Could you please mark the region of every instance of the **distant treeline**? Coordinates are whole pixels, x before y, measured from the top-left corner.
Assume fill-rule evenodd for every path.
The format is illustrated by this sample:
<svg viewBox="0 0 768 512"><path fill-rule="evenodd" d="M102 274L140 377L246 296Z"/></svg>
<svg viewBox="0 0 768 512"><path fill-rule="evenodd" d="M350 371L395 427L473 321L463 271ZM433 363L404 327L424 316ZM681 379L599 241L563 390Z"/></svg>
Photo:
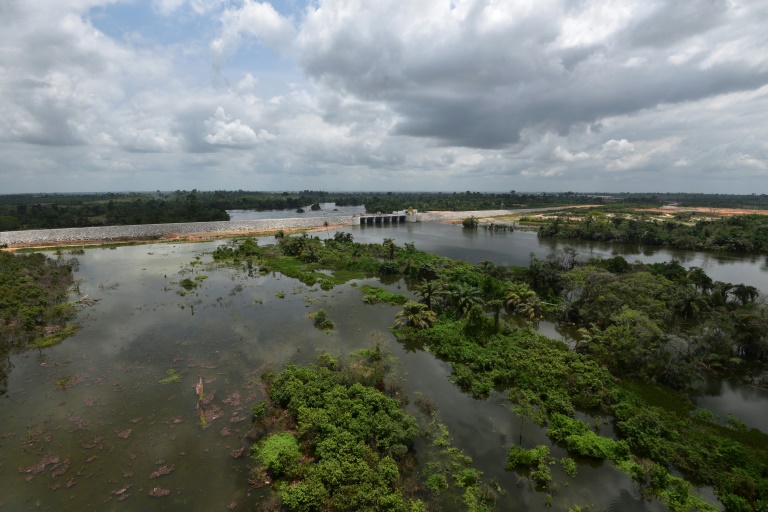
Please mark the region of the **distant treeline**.
<svg viewBox="0 0 768 512"><path fill-rule="evenodd" d="M768 195L682 194L587 194L570 192L554 193L519 193L513 190L504 193L458 192L421 192L415 193L385 192L346 193L306 190L300 192L204 191L178 191L172 192L95 193L83 194L22 194L0 195L0 231L76 227L230 220L226 210L242 209L262 211L287 209L294 210L321 203L335 203L339 206L365 205L367 213L386 212L414 208L423 211L447 210L462 211L612 203L652 206L675 203L681 206L768 208Z"/></svg>
<svg viewBox="0 0 768 512"><path fill-rule="evenodd" d="M316 203L334 202L338 205L355 205L362 204L361 200L350 194L330 194L320 191L305 191L298 193L227 191L201 192L196 190L177 192L135 193L73 194L24 194L0 196L0 231L27 229L48 229L55 228L188 222L225 221L230 219L227 210L240 209L263 210L295 209Z"/></svg>
<svg viewBox="0 0 768 512"><path fill-rule="evenodd" d="M397 211L414 208L420 211L434 211L438 210L457 211L508 209L567 205L600 204L604 203L604 196L596 196L592 194L579 194L571 192L559 193L518 193L513 190L505 193L458 192L450 193L395 193L375 194L365 197L364 203L368 213Z"/></svg>
<svg viewBox="0 0 768 512"><path fill-rule="evenodd" d="M579 221L568 221L558 217L539 228L539 237L632 243L687 249L744 252L762 252L768 250L768 216L755 214L726 217L714 220L700 220L691 225L673 221L646 220L616 216L610 218L599 212L591 212Z"/></svg>

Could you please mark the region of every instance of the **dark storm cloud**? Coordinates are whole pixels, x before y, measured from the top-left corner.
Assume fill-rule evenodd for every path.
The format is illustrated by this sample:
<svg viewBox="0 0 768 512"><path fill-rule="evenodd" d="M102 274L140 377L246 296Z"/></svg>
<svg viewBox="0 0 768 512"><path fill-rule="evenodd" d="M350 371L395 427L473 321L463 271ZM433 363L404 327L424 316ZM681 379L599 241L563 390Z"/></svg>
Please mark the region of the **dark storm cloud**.
<svg viewBox="0 0 768 512"><path fill-rule="evenodd" d="M710 29L726 22L729 11L728 0L667 0L659 2L649 2L652 11L646 16L631 22L627 30L626 39L631 46L641 46L664 47L695 35L704 33Z"/></svg>
<svg viewBox="0 0 768 512"><path fill-rule="evenodd" d="M396 15L387 20L367 8L358 12L345 2L327 2L309 17L303 29L301 59L305 71L322 85L354 95L363 100L386 103L401 120L392 129L393 134L437 139L441 144L483 148L498 148L519 142L522 129L541 128L567 134L572 127L592 124L607 116L628 114L663 104L691 101L736 91L751 90L768 83L768 68L745 60L717 59L709 64L703 61L733 39L751 34L759 37L755 20L741 19L742 29L715 30L738 13L723 0L701 0L689 2L661 2L634 5L635 10L603 37L590 41L588 36L600 19L583 21L584 27L568 27L566 17L575 15L575 24L593 4L579 3L569 6L547 3L532 12L518 12L511 3L499 13L491 8L497 4L474 2L459 23L446 8L421 12L444 17L438 22L424 18L418 24ZM683 49L676 46L706 32L713 36L695 57L678 64L669 59ZM353 11L354 22L328 26L328 10ZM322 32L314 29L320 18L324 20ZM390 4L393 13L400 9L396 3Z"/></svg>

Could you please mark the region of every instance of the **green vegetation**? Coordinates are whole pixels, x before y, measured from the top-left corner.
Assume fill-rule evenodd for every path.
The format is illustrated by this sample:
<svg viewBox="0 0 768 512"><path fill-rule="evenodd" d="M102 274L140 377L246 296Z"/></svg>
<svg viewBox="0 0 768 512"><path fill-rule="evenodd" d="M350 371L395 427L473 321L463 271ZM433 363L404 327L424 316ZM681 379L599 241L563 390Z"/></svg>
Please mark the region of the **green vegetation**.
<svg viewBox="0 0 768 512"><path fill-rule="evenodd" d="M67 324L58 331L43 337L32 340L28 344L28 348L40 349L54 346L60 343L65 339L75 334L78 325L71 324Z"/></svg>
<svg viewBox="0 0 768 512"><path fill-rule="evenodd" d="M603 198L587 194L581 194L570 192L548 194L544 193L532 194L511 191L504 193L486 193L466 191L466 192L443 193L439 192L399 193L389 192L384 194L376 193L362 195L362 199L368 213L406 210L411 207L422 211L437 210L460 211L506 209L583 204L603 204Z"/></svg>
<svg viewBox="0 0 768 512"><path fill-rule="evenodd" d="M409 301L404 304L402 311L396 314L395 321L395 327L401 327L410 326L419 329L433 326L437 320L437 316L435 312L428 309L427 305L411 301Z"/></svg>
<svg viewBox="0 0 768 512"><path fill-rule="evenodd" d="M621 258L579 262L574 251L564 251L541 261L533 257L527 269L495 266L488 261L475 265L423 253L411 246L402 248L390 242L368 245L304 237L284 237L273 247L257 249L252 265L268 266L275 257L319 265L315 269L369 272L379 276L398 275L410 278L421 302L407 302L396 318L396 334L408 347L425 347L452 366L454 382L477 398L488 397L492 389L506 389L517 413L540 425L548 425L550 439L577 455L599 460L612 460L636 479L646 494L660 498L674 510L711 509L690 495L688 481L670 474L672 467L694 482L712 486L728 510L761 510L768 497L768 436L758 430L716 425L691 414L688 399L677 402L678 393L664 385L684 389L698 372L709 369L738 367L738 361L764 362L766 356L764 331L766 312L754 287L712 282L701 269L686 269L677 262L631 265ZM500 315L506 308L512 318L534 323L546 307L549 313L583 328L576 350L504 321ZM577 410L609 419L619 437L618 441L598 435L587 424L574 418ZM520 468L542 489L547 488L554 459L542 458ZM635 379L663 384L654 390L628 385ZM443 480L434 476L430 486L439 490Z"/></svg>
<svg viewBox="0 0 768 512"><path fill-rule="evenodd" d="M479 225L479 220L475 217L474 216L470 216L470 217L463 219L462 224L463 228L466 229L476 229Z"/></svg>
<svg viewBox="0 0 768 512"><path fill-rule="evenodd" d="M298 192L218 191L179 190L172 192L95 193L89 194L22 194L0 195L0 231L92 226L229 220L226 210L243 209L263 211L270 210L292 210L303 213L306 207L312 211L319 211L320 203L331 202L339 206L364 205L368 213L385 212L415 208L421 211L438 210L461 211L526 208L611 203L658 207L672 202L686 206L758 208L768 208L768 195L686 194L586 194L570 192L552 193L520 193L513 191L502 193L461 192L447 193L403 193L399 192L373 193L344 193L306 190Z"/></svg>
<svg viewBox="0 0 768 512"><path fill-rule="evenodd" d="M533 289L557 306L552 310L561 320L580 325L582 335L576 348L620 375L630 375L658 381L676 388L687 387L701 369L735 369L744 362L764 362L768 356L768 308L759 300L759 292L753 286L713 281L698 267L685 268L677 261L651 264L629 263L620 256L604 260L576 261L575 252L569 251L540 260L532 256L530 266L521 274Z"/></svg>
<svg viewBox="0 0 768 512"><path fill-rule="evenodd" d="M641 219L636 212L624 214L615 212L609 217L601 212L590 212L582 220L565 220L559 216L539 228L538 234L542 237L630 243L686 249L745 252L768 252L768 215L740 215L720 218L715 220L699 220L692 224L668 220L662 221Z"/></svg>
<svg viewBox="0 0 768 512"><path fill-rule="evenodd" d="M518 445L514 445L509 449L506 470L516 470L527 469L530 478L539 486L543 488L547 488L552 480L550 465L554 464L554 459L549 454L550 452L548 447L544 445L539 445L534 448L527 450Z"/></svg>
<svg viewBox="0 0 768 512"><path fill-rule="evenodd" d="M45 348L56 344L74 333L76 326L67 323L74 313L76 305L66 302L67 290L73 284L72 268L77 265L77 260L53 260L39 253L16 255L0 251L0 358L3 362L0 372L0 394L5 393L10 353L24 350L28 348Z"/></svg>
<svg viewBox="0 0 768 512"><path fill-rule="evenodd" d="M335 325L333 321L329 319L327 314L324 309L319 309L318 311L310 315L311 318L313 318L314 324L317 328L327 331L329 331L333 329Z"/></svg>
<svg viewBox="0 0 768 512"><path fill-rule="evenodd" d="M695 505L700 510L710 510L689 495L686 481L668 476L670 463L698 482L714 486L723 501L743 499L757 510L765 499L768 483L764 475L768 467L768 436L756 430L746 432L701 421L690 416L687 409L672 411L649 404L636 395L620 388L611 374L598 363L567 349L563 344L526 331L504 334L494 333L492 319L487 319L484 327L470 327L470 319L450 320L439 318L435 327L422 329L403 328L397 331L398 336L410 345L426 345L436 355L451 363L454 381L476 397L488 396L492 388L506 387L518 413L542 425L549 425L548 434L553 441L564 446L572 453L600 460L609 459L619 462L643 487L648 494L661 498L675 510L687 510ZM537 485L547 487L549 466L553 461L538 456L528 460L517 447L510 456L510 470L522 465ZM577 410L614 417L614 428L622 440L617 441L597 435L584 423L572 417ZM665 474L662 480L652 479L648 474ZM633 464L648 470L643 474Z"/></svg>
<svg viewBox="0 0 768 512"><path fill-rule="evenodd" d="M166 377L162 378L159 382L163 384L166 384L178 382L181 380L181 375L174 369L168 369L166 372Z"/></svg>
<svg viewBox="0 0 768 512"><path fill-rule="evenodd" d="M198 283L188 278L184 278L179 284L181 287L188 291L190 291L194 289L198 286Z"/></svg>
<svg viewBox="0 0 768 512"><path fill-rule="evenodd" d="M382 303L381 302L394 305L403 305L408 301L407 296L399 294L394 294L382 288L365 285L360 286L360 288L364 293L363 301L368 304Z"/></svg>
<svg viewBox="0 0 768 512"><path fill-rule="evenodd" d="M178 190L174 192L132 193L56 194L28 194L0 195L0 231L24 229L43 229L88 226L217 221L230 220L226 210L238 209L269 210L295 209L308 205L323 202L334 202L338 205L363 205L361 196L346 194L331 194L321 191L305 191L297 193L226 191L205 192L196 190L188 191Z"/></svg>
<svg viewBox="0 0 768 512"><path fill-rule="evenodd" d="M251 473L251 483L259 487L270 485L271 491L279 496L283 509L290 511L347 511L368 510L409 511L427 510L418 495L422 484L415 470L415 455L411 447L419 432L417 421L403 410L404 398L387 379L389 368L388 358L378 348L353 354L349 360L337 360L327 355L320 356L317 364L303 367L289 366L278 374L267 372L261 375L269 398L254 410L254 427L250 436L257 439L252 448L254 466ZM456 495L460 491L474 506L468 510L488 510L478 492L481 474L471 467L471 462L453 447L453 460L461 456L461 484L452 479L450 483L442 473L427 479L426 486L436 494ZM430 466L434 473L446 467L444 459Z"/></svg>

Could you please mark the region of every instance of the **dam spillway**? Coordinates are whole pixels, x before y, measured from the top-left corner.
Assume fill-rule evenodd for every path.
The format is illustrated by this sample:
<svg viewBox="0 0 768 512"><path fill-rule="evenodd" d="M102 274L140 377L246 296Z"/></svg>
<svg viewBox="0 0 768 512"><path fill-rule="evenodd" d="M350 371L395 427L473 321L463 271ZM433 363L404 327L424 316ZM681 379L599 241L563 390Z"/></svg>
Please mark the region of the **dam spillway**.
<svg viewBox="0 0 768 512"><path fill-rule="evenodd" d="M397 214L385 214L365 215L359 216L359 225L377 225L386 224L405 223L408 215L396 213Z"/></svg>

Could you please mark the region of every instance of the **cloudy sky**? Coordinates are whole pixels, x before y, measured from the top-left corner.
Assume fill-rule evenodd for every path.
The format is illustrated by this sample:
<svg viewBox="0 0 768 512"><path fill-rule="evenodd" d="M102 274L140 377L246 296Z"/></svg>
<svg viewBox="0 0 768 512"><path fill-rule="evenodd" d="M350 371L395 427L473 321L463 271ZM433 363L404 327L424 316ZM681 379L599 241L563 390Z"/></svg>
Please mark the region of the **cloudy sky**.
<svg viewBox="0 0 768 512"><path fill-rule="evenodd" d="M671 191L768 193L768 2L761 0L281 0L270 3L253 0L0 0L0 192L210 189L288 190Z"/></svg>

